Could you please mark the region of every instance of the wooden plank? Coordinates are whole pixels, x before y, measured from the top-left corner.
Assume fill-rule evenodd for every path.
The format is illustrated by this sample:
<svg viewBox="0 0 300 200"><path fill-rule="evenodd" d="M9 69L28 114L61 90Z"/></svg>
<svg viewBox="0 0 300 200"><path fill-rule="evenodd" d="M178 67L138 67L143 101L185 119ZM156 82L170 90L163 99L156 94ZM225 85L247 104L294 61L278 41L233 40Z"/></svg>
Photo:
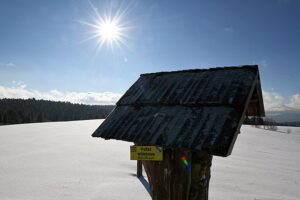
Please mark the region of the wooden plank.
<svg viewBox="0 0 300 200"><path fill-rule="evenodd" d="M137 177L139 177L143 176L142 171L142 164L141 160L137 160Z"/></svg>
<svg viewBox="0 0 300 200"><path fill-rule="evenodd" d="M155 200L208 200L208 192L210 176L210 169L212 156L206 152L202 151L186 151L178 149L165 149L164 152L164 160L159 162L151 161L142 161L149 181L150 186L152 190L152 199ZM187 168L183 161L183 155L191 167L192 168Z"/></svg>
<svg viewBox="0 0 300 200"><path fill-rule="evenodd" d="M227 153L227 157L228 156L232 153L232 150L238 135L240 133L240 129L245 118L247 110L248 107L252 96L255 88L256 88L256 83L258 79L258 73L256 73L255 81L253 81L253 83L251 87L251 89L248 95L244 108L243 112L241 113L240 120L236 129L236 131L232 139L229 149Z"/></svg>

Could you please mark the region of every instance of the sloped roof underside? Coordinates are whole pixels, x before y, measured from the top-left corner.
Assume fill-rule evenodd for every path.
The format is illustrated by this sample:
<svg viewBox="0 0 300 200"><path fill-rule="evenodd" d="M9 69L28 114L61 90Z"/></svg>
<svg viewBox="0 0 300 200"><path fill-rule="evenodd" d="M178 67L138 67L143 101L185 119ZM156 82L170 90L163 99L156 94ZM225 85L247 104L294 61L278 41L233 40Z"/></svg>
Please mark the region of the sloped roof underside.
<svg viewBox="0 0 300 200"><path fill-rule="evenodd" d="M215 155L223 155L229 148L235 129L239 122L240 115L241 114L234 109L229 107L195 107L173 106L166 106L162 107L156 106L145 106L138 108L131 106L118 106L108 117L102 124L100 128L95 132L96 136L100 136L106 139L115 139L129 141L133 141L142 144L166 146L170 148L188 148L200 150L206 150L210 152L214 152Z"/></svg>
<svg viewBox="0 0 300 200"><path fill-rule="evenodd" d="M241 67L202 69L144 74L135 82L118 102L116 108L93 134L94 137L101 137L107 139L116 139L134 142L146 145L160 145L169 148L187 148L197 150L206 150L215 155L226 156L230 154L251 97L255 88L260 87L258 70L258 66L245 66ZM263 111L263 107L258 109Z"/></svg>

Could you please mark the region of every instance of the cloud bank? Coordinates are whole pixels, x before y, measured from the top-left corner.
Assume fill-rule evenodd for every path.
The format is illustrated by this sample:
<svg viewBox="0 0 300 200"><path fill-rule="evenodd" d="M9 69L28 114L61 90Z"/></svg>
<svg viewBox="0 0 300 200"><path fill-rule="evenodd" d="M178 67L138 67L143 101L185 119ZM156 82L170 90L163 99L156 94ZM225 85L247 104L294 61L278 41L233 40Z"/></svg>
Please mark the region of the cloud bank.
<svg viewBox="0 0 300 200"><path fill-rule="evenodd" d="M275 92L271 92L263 91L263 97L265 109L267 111L282 111L295 110L300 110L300 94L296 94L291 96L287 99L286 99L281 95Z"/></svg>
<svg viewBox="0 0 300 200"><path fill-rule="evenodd" d="M5 87L0 85L0 98L20 98L25 99L32 98L49 100L56 101L66 101L74 103L91 104L101 105L108 104L115 104L121 96L122 94L110 92L104 92L100 93L94 92L64 92L57 90L52 90L44 92L38 91L39 90L28 89L26 85L19 82L15 82L15 86L9 87ZM296 94L286 99L281 95L275 92L271 92L263 91L263 96L265 108L266 111L281 111L296 110L300 110L300 94Z"/></svg>
<svg viewBox="0 0 300 200"><path fill-rule="evenodd" d="M300 94L295 94L297 95L293 95L290 100L290 104L287 105L290 107L300 109Z"/></svg>
<svg viewBox="0 0 300 200"><path fill-rule="evenodd" d="M57 101L65 101L75 103L77 103L95 105L111 105L116 103L117 101L121 96L122 95L118 93L106 92L99 93L95 92L62 92L57 90L53 90L45 92L37 91L39 90L28 89L25 84L15 86L11 87L5 87L0 85L0 98L17 98L26 99L31 98L48 100Z"/></svg>

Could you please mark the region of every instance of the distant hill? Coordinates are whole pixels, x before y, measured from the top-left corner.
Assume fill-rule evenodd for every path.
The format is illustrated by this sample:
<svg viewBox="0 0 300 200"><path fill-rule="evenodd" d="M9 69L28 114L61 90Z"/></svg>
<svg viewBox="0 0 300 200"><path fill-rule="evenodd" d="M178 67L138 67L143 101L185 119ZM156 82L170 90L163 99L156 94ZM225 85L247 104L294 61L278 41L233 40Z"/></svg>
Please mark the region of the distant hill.
<svg viewBox="0 0 300 200"><path fill-rule="evenodd" d="M295 110L278 111L266 111L266 116L273 119L278 122L300 122L300 110L298 109L293 109Z"/></svg>
<svg viewBox="0 0 300 200"><path fill-rule="evenodd" d="M279 122L275 120L273 119L275 118L265 117L246 117L243 123L243 124L252 125L266 125L272 128L272 127L275 128L275 126L287 126L300 127L300 121L295 121L289 122L291 121L285 122Z"/></svg>
<svg viewBox="0 0 300 200"><path fill-rule="evenodd" d="M111 111L113 110L114 106L112 105L91 105L75 104L68 102L56 102L47 100L25 99L0 99L0 125L12 124L29 123L40 122L63 121L80 120L95 119L99 119L106 118Z"/></svg>
<svg viewBox="0 0 300 200"><path fill-rule="evenodd" d="M300 121L296 121L298 122L283 122L282 125L287 126L291 126L300 127Z"/></svg>

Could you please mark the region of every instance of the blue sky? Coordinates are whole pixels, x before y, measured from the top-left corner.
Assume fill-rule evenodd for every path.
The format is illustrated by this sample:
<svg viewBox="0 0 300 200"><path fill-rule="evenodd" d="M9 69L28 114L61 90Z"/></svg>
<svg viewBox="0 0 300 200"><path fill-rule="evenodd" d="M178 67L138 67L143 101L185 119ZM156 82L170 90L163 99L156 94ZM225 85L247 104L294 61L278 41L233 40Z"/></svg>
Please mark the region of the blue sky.
<svg viewBox="0 0 300 200"><path fill-rule="evenodd" d="M93 94L103 96L115 95L111 100L115 101L138 78L141 73L195 68L229 66L249 64L259 64L262 84L267 109L274 110L289 107L300 109L300 86L299 82L300 68L300 1L294 0L254 0L250 1L230 0L210 0L188 1L151 1L147 0L131 1L90 1L98 9L100 16L109 9L113 13L119 9L129 8L120 21L131 28L124 32L128 37L125 41L126 45L110 47L104 46L96 53L97 39L85 41L89 36L90 28L79 21L91 21L94 14L91 4L87 1L71 0L66 1L10 0L1 0L0 8L0 97L19 97L34 96L51 99L68 95L89 95Z"/></svg>

